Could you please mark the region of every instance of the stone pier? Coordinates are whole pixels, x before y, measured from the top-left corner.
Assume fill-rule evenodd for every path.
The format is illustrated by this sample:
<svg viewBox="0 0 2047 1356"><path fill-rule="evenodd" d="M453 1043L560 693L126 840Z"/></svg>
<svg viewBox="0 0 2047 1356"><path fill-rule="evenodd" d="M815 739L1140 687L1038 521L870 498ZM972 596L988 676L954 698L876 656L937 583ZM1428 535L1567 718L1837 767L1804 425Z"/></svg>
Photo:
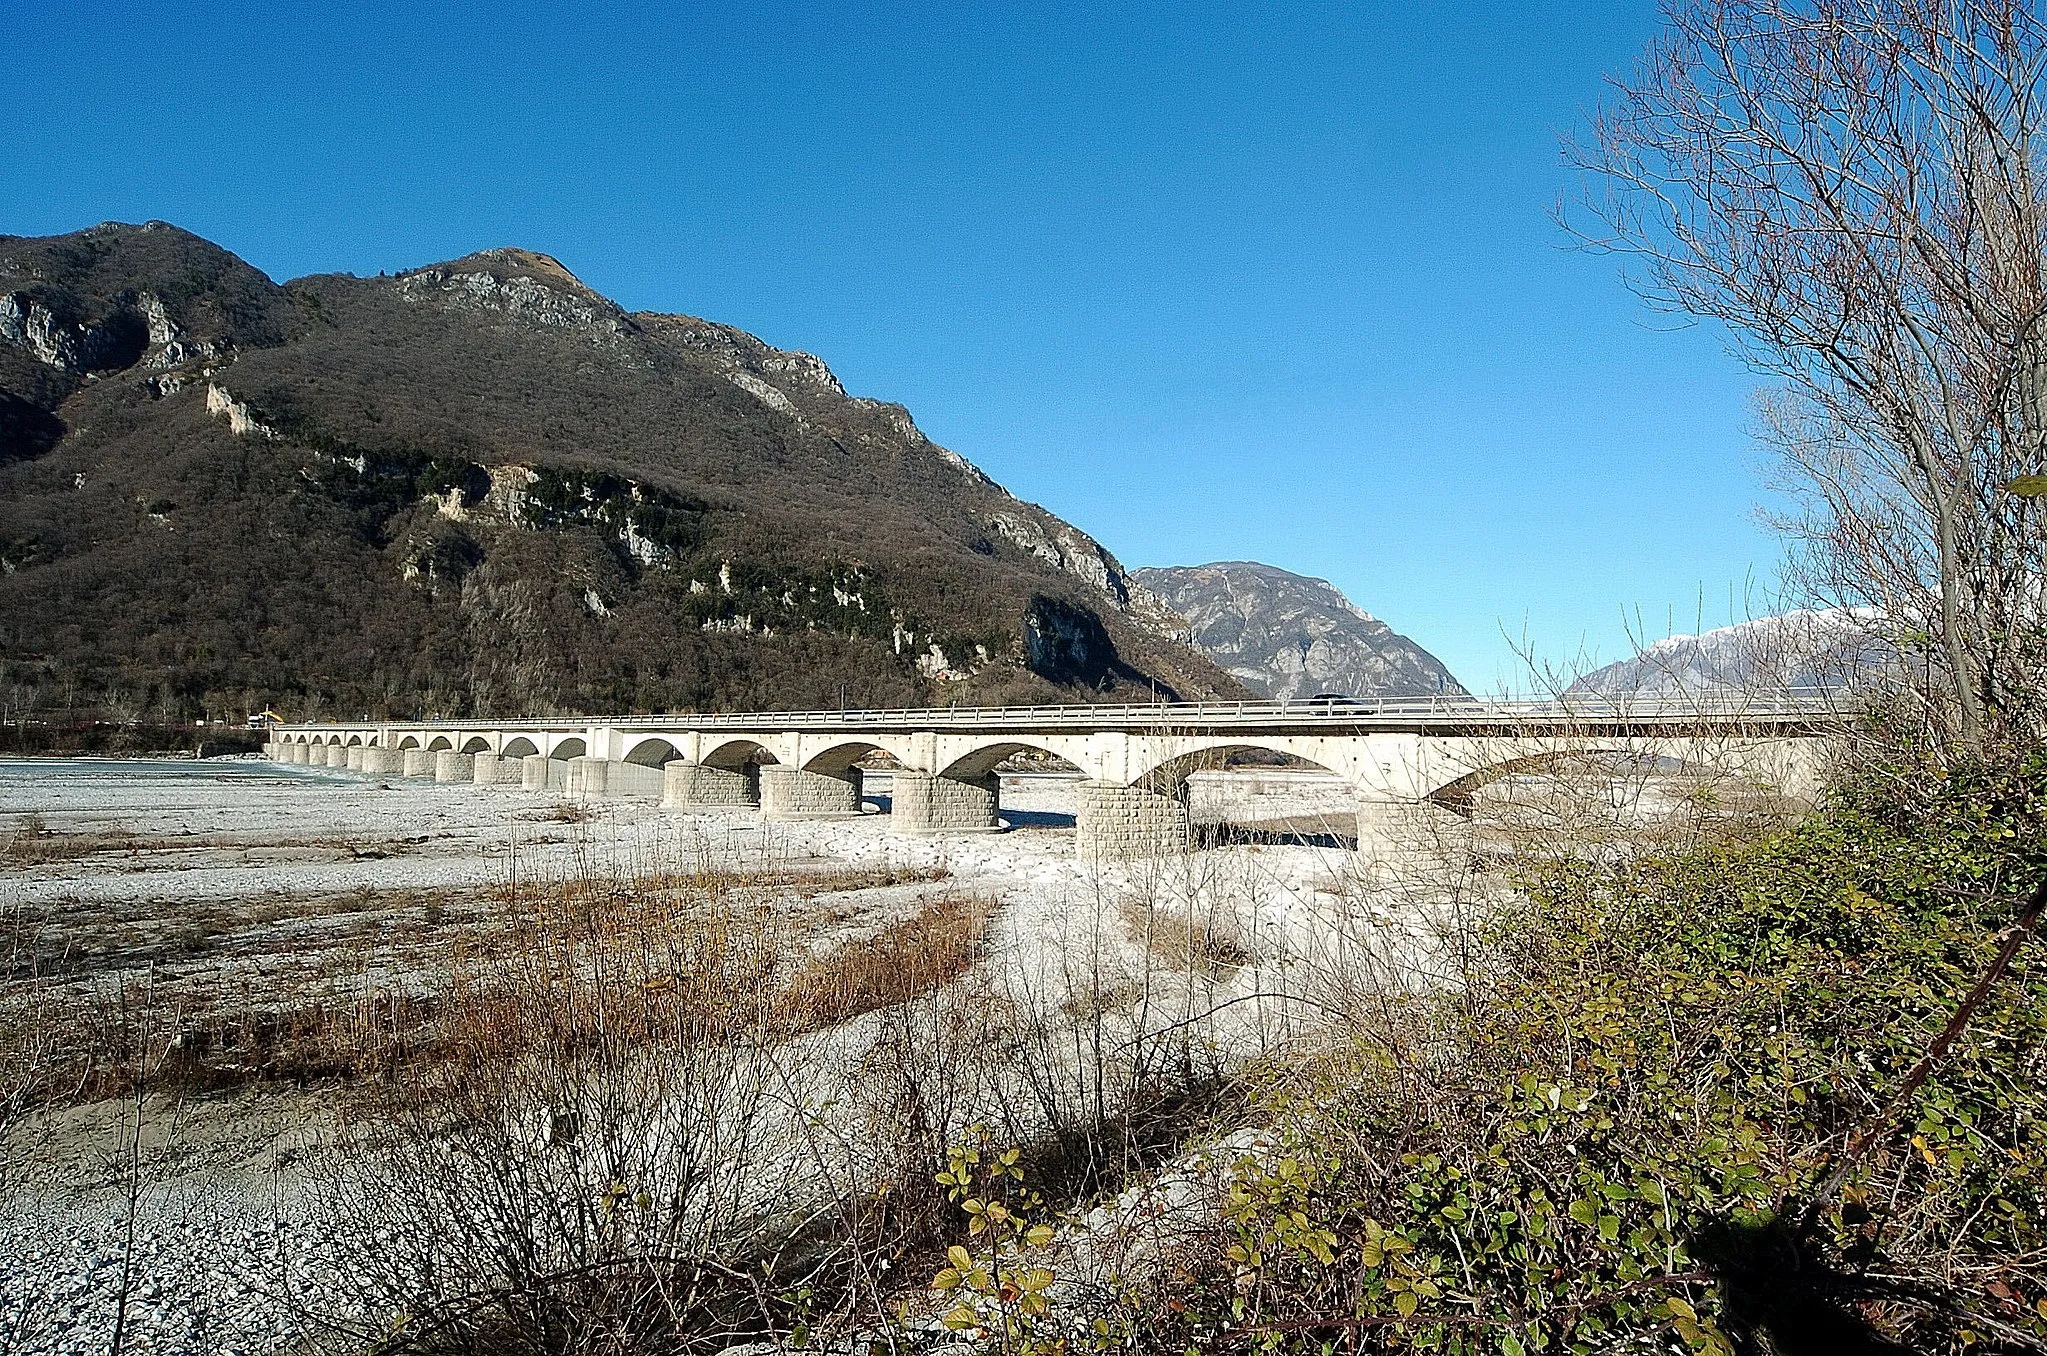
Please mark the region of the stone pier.
<svg viewBox="0 0 2047 1356"><path fill-rule="evenodd" d="M1077 785L1076 852L1083 859L1103 860L1170 855L1186 851L1190 840L1190 815L1183 795L1165 794L1140 787L1088 780Z"/></svg>
<svg viewBox="0 0 2047 1356"><path fill-rule="evenodd" d="M854 766L838 772L817 772L784 765L768 765L760 768L760 803L764 818L782 820L851 818L860 815L862 783L860 769Z"/></svg>
<svg viewBox="0 0 2047 1356"><path fill-rule="evenodd" d="M1434 801L1362 797L1357 800L1358 854L1361 859L1389 863L1417 860L1461 861L1468 856L1472 840L1472 820Z"/></svg>
<svg viewBox="0 0 2047 1356"><path fill-rule="evenodd" d="M918 835L939 833L994 832L1001 828L998 816L999 776L992 772L978 776L948 777L900 769L892 774L891 829L897 833Z"/></svg>
<svg viewBox="0 0 2047 1356"><path fill-rule="evenodd" d="M401 775L414 778L432 778L435 773L435 753L424 749L410 748L401 751Z"/></svg>
<svg viewBox="0 0 2047 1356"><path fill-rule="evenodd" d="M347 765L347 751L345 747L337 744L329 744L324 751L324 763L330 768L338 768L345 769Z"/></svg>
<svg viewBox="0 0 2047 1356"><path fill-rule="evenodd" d="M368 775L385 776L402 774L403 756L398 750L371 746L364 749L363 770Z"/></svg>
<svg viewBox="0 0 2047 1356"><path fill-rule="evenodd" d="M760 805L759 768L751 763L735 769L671 761L663 769L663 807L684 810L707 808L752 808Z"/></svg>
<svg viewBox="0 0 2047 1356"><path fill-rule="evenodd" d="M478 752L473 754L472 777L473 784L481 786L492 786L498 784L501 759L495 752Z"/></svg>
<svg viewBox="0 0 2047 1356"><path fill-rule="evenodd" d="M473 755L443 749L434 754L433 778L438 783L472 783L474 776L474 760Z"/></svg>

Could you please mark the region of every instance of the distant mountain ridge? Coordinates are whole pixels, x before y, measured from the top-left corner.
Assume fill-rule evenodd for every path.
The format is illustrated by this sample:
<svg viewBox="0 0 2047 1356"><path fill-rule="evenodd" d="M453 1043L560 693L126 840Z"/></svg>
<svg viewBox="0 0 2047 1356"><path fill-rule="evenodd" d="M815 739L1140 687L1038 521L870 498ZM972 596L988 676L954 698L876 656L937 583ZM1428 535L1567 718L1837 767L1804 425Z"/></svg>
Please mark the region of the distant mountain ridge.
<svg viewBox="0 0 2047 1356"><path fill-rule="evenodd" d="M1871 681L1897 665L1896 651L1876 633L1874 609L1795 610L1694 634L1674 635L1646 645L1633 657L1599 668L1572 684L1569 693L1665 699L1732 693L1767 695L1814 689L1840 689Z"/></svg>
<svg viewBox="0 0 2047 1356"><path fill-rule="evenodd" d="M1462 696L1466 691L1435 656L1359 607L1329 582L1256 562L1228 561L1204 565L1139 569L1133 577L1187 619L1194 645L1255 691L1276 699L1295 699L1331 692L1357 697Z"/></svg>
<svg viewBox="0 0 2047 1356"><path fill-rule="evenodd" d="M165 223L108 224L60 237L0 237L0 671L31 706L83 708L113 700L169 717L274 705L290 714L468 714L1085 700L1160 691L1191 699L1242 694L1238 683L1176 642L1180 621L1086 533L1005 491L959 455L930 442L902 406L848 395L825 363L706 319L624 311L543 253L500 248L386 277L314 276L279 285L222 248Z"/></svg>

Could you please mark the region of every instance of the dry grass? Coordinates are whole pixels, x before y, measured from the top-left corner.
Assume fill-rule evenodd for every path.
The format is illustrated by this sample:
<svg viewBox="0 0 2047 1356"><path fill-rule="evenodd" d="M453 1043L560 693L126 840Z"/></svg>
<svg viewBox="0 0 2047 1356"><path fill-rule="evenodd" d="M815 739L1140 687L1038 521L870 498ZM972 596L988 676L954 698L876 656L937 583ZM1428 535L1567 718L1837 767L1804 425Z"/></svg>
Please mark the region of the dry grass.
<svg viewBox="0 0 2047 1356"><path fill-rule="evenodd" d="M926 901L913 917L892 925L870 937L836 949L811 961L789 979L781 999L782 1021L794 1031L820 1029L918 997L958 978L980 958L984 934L997 902L987 896L949 892Z"/></svg>
<svg viewBox="0 0 2047 1356"><path fill-rule="evenodd" d="M123 833L61 833L50 830L40 815L31 813L20 816L12 830L0 839L0 866L25 866L75 860L103 851L131 846L135 835Z"/></svg>
<svg viewBox="0 0 2047 1356"><path fill-rule="evenodd" d="M832 896L831 917L858 915L861 892L944 881L944 870L826 865L726 871L705 869L509 883L479 894L359 891L307 901L261 900L237 910L189 910L159 921L17 908L0 921L10 974L0 997L0 1071L26 1105L126 1096L141 1082L158 1091L209 1091L256 1083L384 1080L442 1062L560 1053L596 1037L646 1043L727 1038L748 1030L807 1031L906 999L955 977L974 961L991 902L947 894L922 905L914 917L837 951L813 958L797 933L819 913L812 901Z"/></svg>
<svg viewBox="0 0 2047 1356"><path fill-rule="evenodd" d="M1120 900L1118 910L1128 936L1143 943L1152 956L1167 967L1211 980L1220 980L1244 966L1254 963L1258 958L1212 916L1201 920L1187 907L1163 905L1135 898Z"/></svg>

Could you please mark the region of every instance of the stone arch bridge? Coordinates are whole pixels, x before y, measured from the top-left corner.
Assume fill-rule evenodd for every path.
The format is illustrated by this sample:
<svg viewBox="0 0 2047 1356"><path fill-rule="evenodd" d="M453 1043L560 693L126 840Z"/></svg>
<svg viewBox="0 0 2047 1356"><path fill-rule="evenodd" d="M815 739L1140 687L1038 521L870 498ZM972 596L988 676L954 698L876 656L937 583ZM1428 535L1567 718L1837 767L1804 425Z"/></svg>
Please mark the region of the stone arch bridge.
<svg viewBox="0 0 2047 1356"><path fill-rule="evenodd" d="M892 827L906 833L990 831L1000 827L999 765L1018 754L1050 755L1079 769L1077 849L1086 858L1141 856L1174 850L1189 841L1186 778L1243 751L1283 755L1326 770L1350 785L1357 799L1361 846L1416 817L1470 818L1480 790L1500 778L1586 759L1702 769L1801 801L1816 795L1828 736L1848 720L1846 708L1822 693L1769 699L1675 705L1598 699L1488 702L1436 699L1357 702L963 708L473 721L320 723L279 726L266 752L277 761L597 797L655 799L672 808L756 807L770 819L825 818L860 814L862 763L877 754L893 759Z"/></svg>

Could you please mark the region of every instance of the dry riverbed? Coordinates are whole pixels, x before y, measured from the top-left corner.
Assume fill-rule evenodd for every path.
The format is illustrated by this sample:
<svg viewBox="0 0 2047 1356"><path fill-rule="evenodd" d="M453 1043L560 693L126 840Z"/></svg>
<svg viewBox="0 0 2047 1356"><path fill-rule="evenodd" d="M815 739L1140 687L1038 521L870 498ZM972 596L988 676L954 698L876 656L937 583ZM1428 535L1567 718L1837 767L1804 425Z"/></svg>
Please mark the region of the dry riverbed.
<svg viewBox="0 0 2047 1356"><path fill-rule="evenodd" d="M836 997L804 997L839 949L913 926L973 930L959 959L1039 1013L1095 1016L1174 971L1180 1002L1157 1019L1283 988L1300 963L1328 964L1359 918L1340 786L1268 773L1237 788L1254 841L1167 862L1100 867L1072 860L1071 782L1053 775L1004 780L1005 834L912 840L887 833L887 819L767 825L751 814L681 815L632 801L574 805L555 796L282 767L260 762L156 763L75 760L0 764L0 917L7 925L10 1112L0 1184L0 1353L106 1351L118 1321L128 1351L265 1353L300 1348L348 1298L328 1259L340 1222L312 1188L366 1079L421 1055L436 993L450 971L499 946L535 889L578 899L623 881L691 891L709 879L747 919L769 920L788 989L772 1020L823 1031L889 1000L873 975L832 972ZM1247 1050L1287 1036L1295 1015L1284 1002L1234 1003L1224 1034ZM1196 818L1216 818L1230 788L1196 786ZM1383 937L1410 926L1388 915L1372 921ZM886 778L874 778L872 809L885 805ZM1291 827L1307 845L1273 845Z"/></svg>

